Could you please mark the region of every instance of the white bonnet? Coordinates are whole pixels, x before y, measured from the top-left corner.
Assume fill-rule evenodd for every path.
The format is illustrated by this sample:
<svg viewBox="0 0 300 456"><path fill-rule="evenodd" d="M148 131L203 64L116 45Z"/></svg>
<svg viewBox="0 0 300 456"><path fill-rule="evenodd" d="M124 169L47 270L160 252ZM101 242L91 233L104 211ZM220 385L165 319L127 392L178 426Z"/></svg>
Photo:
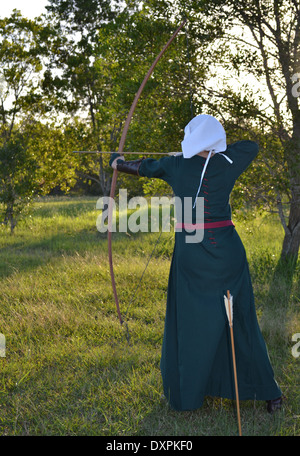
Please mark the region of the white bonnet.
<svg viewBox="0 0 300 456"><path fill-rule="evenodd" d="M227 147L226 142L226 134L224 129L220 122L213 116L205 114L201 114L193 118L187 125L184 130L185 134L184 139L181 143L184 158L190 158L202 151L211 151L216 153L225 151Z"/></svg>

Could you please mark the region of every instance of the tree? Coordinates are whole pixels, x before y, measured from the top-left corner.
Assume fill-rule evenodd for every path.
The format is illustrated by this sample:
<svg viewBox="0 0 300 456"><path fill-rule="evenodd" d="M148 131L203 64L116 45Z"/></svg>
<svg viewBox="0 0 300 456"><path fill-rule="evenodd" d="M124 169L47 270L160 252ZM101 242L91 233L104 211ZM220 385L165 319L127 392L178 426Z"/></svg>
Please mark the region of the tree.
<svg viewBox="0 0 300 456"><path fill-rule="evenodd" d="M32 180L36 166L35 160L28 154L27 145L27 139L17 126L26 112L28 119L29 111L33 113L33 106L36 102L38 78L42 68L42 64L40 55L41 51L37 37L41 31L40 25L23 17L15 9L10 18L0 19L1 38L0 45L0 79L1 83L0 102L0 164L0 193L1 201L4 205L3 213L4 217L4 223L9 223L12 233L16 225L18 216L31 199L36 189L34 180Z"/></svg>
<svg viewBox="0 0 300 456"><path fill-rule="evenodd" d="M260 148L259 158L251 169L252 178L246 175L240 179L248 179L247 185L251 192L258 194L254 187L260 187L260 201L273 201L277 209L285 233L282 248L281 258L296 260L299 252L300 238L300 122L299 95L296 85L299 76L300 36L300 6L297 0L244 0L237 2L233 0L203 0L199 2L179 0L173 7L188 9L192 23L193 33L199 37L198 60L207 62L211 76L199 85L203 105L222 118L232 140L247 136L259 142ZM202 40L210 30L214 31L211 35L210 42L203 51ZM269 177L263 181L260 177L260 173Z"/></svg>
<svg viewBox="0 0 300 456"><path fill-rule="evenodd" d="M11 233L13 233L15 227L19 216L24 209L30 202L36 190L36 182L34 178L36 167L36 162L27 152L24 142L24 137L20 134L12 135L10 141L5 143L0 149L0 199L3 205L2 214L3 223L9 224Z"/></svg>
<svg viewBox="0 0 300 456"><path fill-rule="evenodd" d="M60 68L63 73L55 75L50 66L46 75L44 87L50 93L56 92L57 99L64 100L66 111L86 114L94 137L94 142L89 141L88 147L93 150L106 151L117 150L123 124L137 90L154 59L179 24L180 17L176 22L167 15L157 14L155 10L136 1L128 2L119 9L110 12L106 9L102 12L102 1L94 2L67 1L53 0L49 9L55 19L59 32L60 45L53 45L53 69ZM186 41L186 37L183 33L168 50L166 57L159 62L143 93L135 112L126 141L126 150L160 152L173 150L178 148L184 125L190 120L190 93ZM107 174L108 160L100 155L96 158L99 168L97 181L101 184L103 194L109 194L111 169ZM82 163L88 176L88 162L94 179L94 158L82 156ZM196 77L202 77L202 67L194 65ZM100 8L94 18L90 13L97 3ZM127 187L134 189L132 181L123 176ZM72 14L73 22L65 24L66 14ZM76 40L72 34L77 31Z"/></svg>
<svg viewBox="0 0 300 456"><path fill-rule="evenodd" d="M108 100L111 99L112 79L109 69L109 59L106 64L105 57L101 58L102 50L105 46L101 45L99 34L103 25L112 23L117 13L117 1L114 8L108 0L91 0L87 1L77 0L49 0L48 13L48 19L52 24L51 29L55 31L50 44L51 56L48 64L43 83L43 90L52 100L56 100L55 105L58 111L64 112L68 116L79 115L87 120L90 130L85 148L101 151L106 149L104 145L106 132L103 127L107 125L111 110ZM102 155L96 156L82 157L83 175L97 181L104 195L109 194L110 184L110 175L105 172L107 163ZM111 132L113 137L113 127Z"/></svg>
<svg viewBox="0 0 300 456"><path fill-rule="evenodd" d="M65 139L63 133L57 126L42 124L37 118L43 118L47 111L41 88L42 71L44 59L47 55L47 48L46 43L50 30L40 19L32 21L21 16L15 9L11 17L0 20L0 155L0 196L2 221L9 225L12 234L21 215L37 194L44 194L59 183L63 185L71 181L75 171L76 163L69 157L66 165L67 144L63 144Z"/></svg>
<svg viewBox="0 0 300 456"><path fill-rule="evenodd" d="M27 111L33 112L33 106L38 102L39 96L38 85L39 87L39 78L42 68L42 58L45 51L42 46L40 40L43 27L39 22L32 21L22 17L20 11L14 10L10 18L0 19L0 80L1 84L0 99L0 105L1 137L4 143L9 141L16 123L22 116Z"/></svg>

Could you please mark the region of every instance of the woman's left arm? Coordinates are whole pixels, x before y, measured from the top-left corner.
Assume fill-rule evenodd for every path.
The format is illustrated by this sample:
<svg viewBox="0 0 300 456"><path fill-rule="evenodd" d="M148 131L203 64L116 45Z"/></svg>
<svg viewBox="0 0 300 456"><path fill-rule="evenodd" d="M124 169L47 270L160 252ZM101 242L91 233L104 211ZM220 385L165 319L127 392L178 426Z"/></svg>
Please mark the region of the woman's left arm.
<svg viewBox="0 0 300 456"><path fill-rule="evenodd" d="M113 155L110 161L110 164L112 168L117 170L123 172L134 175L138 175L139 177L139 169L141 164L144 158L140 159L131 161L125 161L125 160L124 156L118 155L118 156L114 158Z"/></svg>
<svg viewBox="0 0 300 456"><path fill-rule="evenodd" d="M164 157L158 160L150 158L144 158L137 160L129 161L125 161L124 157L116 153L112 155L110 162L111 166L119 171L144 177L155 178L159 178L164 180L168 182L169 181L174 170L174 161L175 157L169 156Z"/></svg>

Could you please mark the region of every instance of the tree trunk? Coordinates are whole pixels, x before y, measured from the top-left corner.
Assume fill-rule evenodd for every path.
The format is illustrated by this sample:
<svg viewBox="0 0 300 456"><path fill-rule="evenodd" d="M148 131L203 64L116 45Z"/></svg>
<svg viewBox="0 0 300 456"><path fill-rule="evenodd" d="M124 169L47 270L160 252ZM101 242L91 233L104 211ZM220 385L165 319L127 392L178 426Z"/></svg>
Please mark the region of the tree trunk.
<svg viewBox="0 0 300 456"><path fill-rule="evenodd" d="M10 230L10 234L12 235L17 224L17 222L14 216L14 203L10 203L7 207L5 216L4 223L7 225L9 222Z"/></svg>
<svg viewBox="0 0 300 456"><path fill-rule="evenodd" d="M103 158L101 154L99 156L99 180L102 191L103 196L108 196L110 193L111 179L105 171L104 169L103 162ZM100 149L101 148L97 149L100 150Z"/></svg>
<svg viewBox="0 0 300 456"><path fill-rule="evenodd" d="M10 223L10 234L12 235L14 231L15 226L16 228L17 223L13 216L11 216Z"/></svg>
<svg viewBox="0 0 300 456"><path fill-rule="evenodd" d="M299 252L300 240L300 224L299 207L295 208L293 204L291 207L288 226L284 237L281 254L281 259L286 260L290 260L293 262L297 261Z"/></svg>
<svg viewBox="0 0 300 456"><path fill-rule="evenodd" d="M103 196L108 196L110 192L110 187L111 179L107 174L104 169L103 162L103 158L101 154L99 156L99 182ZM91 96L89 96L89 106L94 135L97 139L97 150L101 152L101 144L98 142L99 138L99 129L96 120L94 109L94 105Z"/></svg>
<svg viewBox="0 0 300 456"><path fill-rule="evenodd" d="M288 224L285 228L285 235L282 247L281 258L284 259L289 259L293 261L297 261L298 257L300 242L300 161L299 157L300 139L300 133L299 122L294 122L293 138L289 143L286 149L286 156L289 170L290 182L291 200Z"/></svg>

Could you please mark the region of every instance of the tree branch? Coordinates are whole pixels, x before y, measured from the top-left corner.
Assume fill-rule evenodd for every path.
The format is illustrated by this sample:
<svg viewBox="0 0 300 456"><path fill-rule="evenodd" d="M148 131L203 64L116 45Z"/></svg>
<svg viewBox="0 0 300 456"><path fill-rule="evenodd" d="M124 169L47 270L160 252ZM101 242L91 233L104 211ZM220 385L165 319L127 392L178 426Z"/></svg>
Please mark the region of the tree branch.
<svg viewBox="0 0 300 456"><path fill-rule="evenodd" d="M101 184L100 180L95 178L95 177L89 175L79 170L77 171L80 176L91 180L95 182L99 185L101 186Z"/></svg>

